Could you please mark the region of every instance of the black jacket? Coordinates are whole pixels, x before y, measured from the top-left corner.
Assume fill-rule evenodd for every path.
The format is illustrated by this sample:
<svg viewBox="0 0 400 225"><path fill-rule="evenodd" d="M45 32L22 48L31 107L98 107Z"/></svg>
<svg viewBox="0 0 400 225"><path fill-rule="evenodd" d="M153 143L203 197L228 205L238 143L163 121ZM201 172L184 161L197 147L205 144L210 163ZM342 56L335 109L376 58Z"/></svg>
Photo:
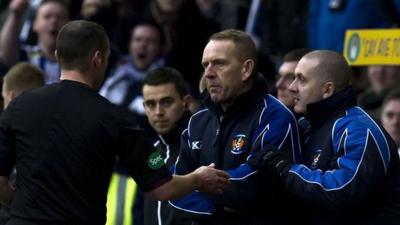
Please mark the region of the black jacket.
<svg viewBox="0 0 400 225"><path fill-rule="evenodd" d="M303 164L295 164L290 170L285 180L286 185L292 193L304 200L306 205L299 210L307 209L309 224L400 224L400 164L396 146L383 129L362 109L356 106L355 95L352 88L348 87L327 99L307 106L308 118L311 123L310 135L303 148L304 154Z"/></svg>

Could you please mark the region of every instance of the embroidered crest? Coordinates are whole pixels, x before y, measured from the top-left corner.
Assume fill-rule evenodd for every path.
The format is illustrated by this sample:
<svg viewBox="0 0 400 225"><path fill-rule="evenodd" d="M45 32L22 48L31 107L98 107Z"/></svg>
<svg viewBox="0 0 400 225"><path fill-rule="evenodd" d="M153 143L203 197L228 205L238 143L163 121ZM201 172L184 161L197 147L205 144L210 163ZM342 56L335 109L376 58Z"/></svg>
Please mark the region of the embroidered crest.
<svg viewBox="0 0 400 225"><path fill-rule="evenodd" d="M318 168L318 164L321 154L322 151L323 150L319 149L315 151L312 163L310 168L312 169L316 169Z"/></svg>
<svg viewBox="0 0 400 225"><path fill-rule="evenodd" d="M238 135L237 135L233 138L231 146L231 153L234 154L241 154L243 151L244 146L246 141L245 142L246 135L240 134Z"/></svg>

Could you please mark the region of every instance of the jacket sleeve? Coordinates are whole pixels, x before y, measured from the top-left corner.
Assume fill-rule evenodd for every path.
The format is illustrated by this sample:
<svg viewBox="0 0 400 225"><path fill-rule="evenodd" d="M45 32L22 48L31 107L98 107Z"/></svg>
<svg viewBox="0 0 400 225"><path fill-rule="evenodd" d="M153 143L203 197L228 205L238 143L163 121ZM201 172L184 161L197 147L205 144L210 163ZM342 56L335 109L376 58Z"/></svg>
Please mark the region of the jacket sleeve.
<svg viewBox="0 0 400 225"><path fill-rule="evenodd" d="M174 208L174 212L176 216L183 218L199 219L213 215L215 211L215 206L212 201L207 198L201 193L197 191L195 191L180 199L169 201L169 204ZM181 150L173 171L177 175L181 175L188 174L196 169L198 164L195 156L196 152L196 148L201 146L192 146L200 143L191 143L189 137L187 128L182 134L181 139Z"/></svg>
<svg viewBox="0 0 400 225"><path fill-rule="evenodd" d="M332 147L334 151L334 156L331 162L331 169L323 171L320 169L311 169L305 165L300 164L296 164L290 169L288 174L284 179L284 183L291 192L300 197L314 204L331 209L341 209L346 208L360 201L380 183L387 172L390 159L390 149L388 141L379 126L367 116L363 121L356 121L359 119L345 120L338 120L332 130Z"/></svg>

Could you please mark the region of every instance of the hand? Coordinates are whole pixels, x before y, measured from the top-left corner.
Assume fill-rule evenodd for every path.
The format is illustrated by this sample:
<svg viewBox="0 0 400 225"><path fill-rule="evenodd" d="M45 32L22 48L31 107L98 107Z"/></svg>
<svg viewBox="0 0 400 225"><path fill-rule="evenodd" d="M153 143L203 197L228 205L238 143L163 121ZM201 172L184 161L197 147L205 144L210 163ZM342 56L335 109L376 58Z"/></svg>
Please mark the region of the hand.
<svg viewBox="0 0 400 225"><path fill-rule="evenodd" d="M257 152L249 159L247 163L255 168L260 169L265 169L269 173L276 177L281 177L287 173L291 167L293 163L288 154L282 151L278 150L275 146L271 145L267 145L261 150Z"/></svg>
<svg viewBox="0 0 400 225"><path fill-rule="evenodd" d="M27 9L29 4L27 0L12 0L9 6L11 12L17 15L21 15L25 13L26 9Z"/></svg>
<svg viewBox="0 0 400 225"><path fill-rule="evenodd" d="M202 166L197 169L192 173L195 174L199 181L199 191L208 193L212 193L217 194L222 193L224 188L228 185L230 184L229 177L229 175L224 171L213 168L215 167L214 163L213 163L208 166Z"/></svg>

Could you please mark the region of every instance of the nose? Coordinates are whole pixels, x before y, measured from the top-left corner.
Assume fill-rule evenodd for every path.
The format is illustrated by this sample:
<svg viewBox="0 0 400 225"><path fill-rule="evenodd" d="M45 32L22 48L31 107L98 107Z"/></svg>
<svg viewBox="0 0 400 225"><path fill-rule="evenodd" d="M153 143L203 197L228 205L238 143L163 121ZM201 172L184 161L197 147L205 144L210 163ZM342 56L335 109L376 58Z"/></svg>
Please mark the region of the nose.
<svg viewBox="0 0 400 225"><path fill-rule="evenodd" d="M164 114L164 110L162 106L160 105L162 104L157 103L155 110L155 114L159 116L162 116Z"/></svg>
<svg viewBox="0 0 400 225"><path fill-rule="evenodd" d="M290 85L289 84L288 90L294 93L297 92L297 79L295 79L295 81L294 79Z"/></svg>
<svg viewBox="0 0 400 225"><path fill-rule="evenodd" d="M281 76L280 79L279 77L276 83L275 86L277 89L284 89L285 87L283 80L284 80Z"/></svg>
<svg viewBox="0 0 400 225"><path fill-rule="evenodd" d="M208 79L211 79L215 77L216 76L213 65L210 63L211 64L207 65L208 66L204 68L204 77Z"/></svg>

